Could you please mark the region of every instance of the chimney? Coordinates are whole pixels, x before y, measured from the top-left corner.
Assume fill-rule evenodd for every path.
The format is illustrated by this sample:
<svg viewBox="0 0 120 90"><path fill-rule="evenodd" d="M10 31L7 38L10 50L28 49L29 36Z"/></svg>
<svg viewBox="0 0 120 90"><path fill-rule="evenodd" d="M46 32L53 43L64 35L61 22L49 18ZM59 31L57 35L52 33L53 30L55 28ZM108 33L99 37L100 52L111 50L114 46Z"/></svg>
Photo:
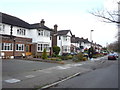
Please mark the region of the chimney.
<svg viewBox="0 0 120 90"><path fill-rule="evenodd" d="M73 35L71 36L75 38L75 35Z"/></svg>
<svg viewBox="0 0 120 90"><path fill-rule="evenodd" d="M58 27L56 23L54 26L54 30L55 32L53 33L57 33L57 27Z"/></svg>
<svg viewBox="0 0 120 90"><path fill-rule="evenodd" d="M43 18L40 23L41 27L44 26L45 22Z"/></svg>

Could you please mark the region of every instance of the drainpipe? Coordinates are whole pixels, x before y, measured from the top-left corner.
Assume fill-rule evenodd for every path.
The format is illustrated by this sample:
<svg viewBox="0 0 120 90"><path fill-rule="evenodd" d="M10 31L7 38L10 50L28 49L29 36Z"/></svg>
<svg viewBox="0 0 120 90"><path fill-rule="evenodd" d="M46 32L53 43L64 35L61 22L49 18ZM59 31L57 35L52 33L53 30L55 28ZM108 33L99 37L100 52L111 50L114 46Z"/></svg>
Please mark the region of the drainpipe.
<svg viewBox="0 0 120 90"><path fill-rule="evenodd" d="M13 35L13 26L11 24L10 29L10 37L11 35L10 39L11 38L13 42L13 57L12 58L16 57L15 56L15 37Z"/></svg>

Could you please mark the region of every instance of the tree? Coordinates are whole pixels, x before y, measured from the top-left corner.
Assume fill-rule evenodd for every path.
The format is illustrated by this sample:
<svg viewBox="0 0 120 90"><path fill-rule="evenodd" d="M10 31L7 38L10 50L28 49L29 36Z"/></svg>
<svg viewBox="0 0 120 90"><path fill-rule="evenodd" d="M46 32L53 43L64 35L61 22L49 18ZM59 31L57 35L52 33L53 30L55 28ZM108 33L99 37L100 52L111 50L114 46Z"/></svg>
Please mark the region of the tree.
<svg viewBox="0 0 120 90"><path fill-rule="evenodd" d="M93 12L90 12L91 14L95 16L103 19L103 22L110 23L116 23L118 26L118 37L117 35L118 40L116 44L115 44L117 48L118 46L118 50L120 53L120 1L116 3L118 3L118 10L114 11L110 11L103 9L105 10L97 10Z"/></svg>
<svg viewBox="0 0 120 90"><path fill-rule="evenodd" d="M58 55L60 51L60 47L56 46L53 46L53 52L55 55L56 57Z"/></svg>
<svg viewBox="0 0 120 90"><path fill-rule="evenodd" d="M120 0L118 3L118 10L110 11L106 10L108 9L98 10L94 10L93 12L89 12L93 15L99 17L103 19L103 22L111 23L115 23L120 24L120 9L119 11L120 7Z"/></svg>
<svg viewBox="0 0 120 90"><path fill-rule="evenodd" d="M42 54L42 59L47 59L47 53L45 48Z"/></svg>

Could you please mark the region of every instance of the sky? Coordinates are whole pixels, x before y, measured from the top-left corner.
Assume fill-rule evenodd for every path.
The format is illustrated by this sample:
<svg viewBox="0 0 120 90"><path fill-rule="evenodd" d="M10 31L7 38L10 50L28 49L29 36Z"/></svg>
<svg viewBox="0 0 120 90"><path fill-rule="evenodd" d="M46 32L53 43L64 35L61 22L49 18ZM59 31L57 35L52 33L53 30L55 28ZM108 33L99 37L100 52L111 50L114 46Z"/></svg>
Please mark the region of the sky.
<svg viewBox="0 0 120 90"><path fill-rule="evenodd" d="M116 36L118 31L117 28L116 24L106 23L102 22L102 20L101 19L90 14L89 12L96 10L100 10L106 8L109 10L115 10L117 6L116 1L119 1L117 0L1 0L0 3L0 12L6 13L10 15L15 16L31 24L35 23L39 23L43 18L45 21L45 25L49 27L49 28L53 28L53 27L56 23L58 26L58 30L71 30L72 34L76 36L81 38L82 37L86 39L87 37L90 41L90 30L94 30L92 33L92 40L98 44L100 44L104 46L113 42L116 40L115 36Z"/></svg>

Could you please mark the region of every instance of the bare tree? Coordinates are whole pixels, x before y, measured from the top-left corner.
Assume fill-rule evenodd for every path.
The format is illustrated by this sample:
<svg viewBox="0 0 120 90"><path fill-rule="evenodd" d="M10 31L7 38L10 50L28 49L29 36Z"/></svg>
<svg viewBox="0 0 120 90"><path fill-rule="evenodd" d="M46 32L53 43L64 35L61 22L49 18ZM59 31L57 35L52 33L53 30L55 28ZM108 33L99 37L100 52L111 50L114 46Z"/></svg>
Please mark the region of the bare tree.
<svg viewBox="0 0 120 90"><path fill-rule="evenodd" d="M111 23L115 23L120 24L120 2L118 2L118 10L114 11L108 11L107 9L101 10L94 10L93 12L89 12L93 15L99 17L103 19L103 22Z"/></svg>
<svg viewBox="0 0 120 90"><path fill-rule="evenodd" d="M117 36L118 40L118 43L113 45L117 45L115 46L119 47L117 48L120 53L120 1L116 3L118 3L118 10L114 11L110 11L103 9L105 10L95 10L92 12L90 12L91 14L97 17L102 18L103 22L110 23L116 23L118 26L118 38Z"/></svg>

